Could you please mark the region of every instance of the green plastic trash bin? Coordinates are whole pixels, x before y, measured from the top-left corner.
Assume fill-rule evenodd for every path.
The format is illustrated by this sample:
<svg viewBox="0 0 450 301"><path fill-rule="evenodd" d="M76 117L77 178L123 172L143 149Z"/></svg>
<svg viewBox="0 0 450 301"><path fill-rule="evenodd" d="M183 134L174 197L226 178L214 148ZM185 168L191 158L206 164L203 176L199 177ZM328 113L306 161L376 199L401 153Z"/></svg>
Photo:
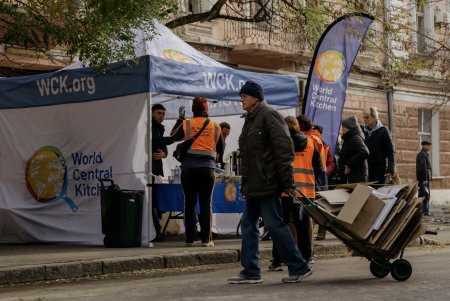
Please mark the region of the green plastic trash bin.
<svg viewBox="0 0 450 301"><path fill-rule="evenodd" d="M143 201L145 192L141 190L122 190L110 179L100 179L101 187L100 193L101 197L101 210L102 232L104 235L104 245L107 247L141 247L141 242L142 214L143 208ZM104 182L111 182L108 187L104 186Z"/></svg>

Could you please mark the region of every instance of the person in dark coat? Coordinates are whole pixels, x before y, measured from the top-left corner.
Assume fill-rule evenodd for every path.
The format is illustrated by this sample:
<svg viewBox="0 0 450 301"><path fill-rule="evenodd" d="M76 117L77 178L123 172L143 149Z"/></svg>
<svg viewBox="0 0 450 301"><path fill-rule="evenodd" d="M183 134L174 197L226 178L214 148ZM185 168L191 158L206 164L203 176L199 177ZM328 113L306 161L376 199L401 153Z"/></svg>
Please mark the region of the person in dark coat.
<svg viewBox="0 0 450 301"><path fill-rule="evenodd" d="M431 164L428 152L429 152L432 143L428 141L424 141L421 143L422 147L421 151L417 154L416 161L416 177L418 181L418 189L419 187L418 196L420 197L424 197L423 215L429 215L430 186L430 182L432 179L432 173Z"/></svg>
<svg viewBox="0 0 450 301"><path fill-rule="evenodd" d="M239 146L241 157L241 171L242 177L241 192L246 200L241 226L242 237L240 258L243 269L238 276L228 279L229 284L262 283L261 270L259 266L259 218L262 217L276 247L283 262L288 266L289 277L281 278L284 283L296 283L311 275L312 271L296 246L293 238L282 218L281 197L281 192L291 193L294 181L293 162L295 157L294 146L289 134L288 128L280 113L265 103L263 89L257 82L247 81L242 87L239 94L243 108L247 113L243 115L245 120L239 140Z"/></svg>
<svg viewBox="0 0 450 301"><path fill-rule="evenodd" d="M224 158L223 158L226 146L226 139L230 133L231 129L231 128L230 124L226 122L223 122L219 124L219 125L222 131L223 142L223 148L222 152L218 153L218 157L217 161L220 165L220 166L223 170L225 167L226 162L224 162Z"/></svg>
<svg viewBox="0 0 450 301"><path fill-rule="evenodd" d="M376 108L368 108L363 111L363 119L365 124L363 128L365 137L365 141L370 153L368 160L369 182L375 181L378 184L383 184L390 183L394 174L395 168L395 153L391 135L388 129L383 126L378 116L378 112Z"/></svg>
<svg viewBox="0 0 450 301"><path fill-rule="evenodd" d="M167 157L168 149L167 151L167 146L173 143L174 141L172 137L164 137L165 128L162 122L164 121L165 115L166 110L164 106L160 104L156 104L152 106L152 173L157 176L164 176L162 159Z"/></svg>
<svg viewBox="0 0 450 301"><path fill-rule="evenodd" d="M367 159L369 156L369 151L364 141L364 135L360 127L356 116L352 116L342 121L342 137L343 143L338 162L338 172L340 179L340 183L350 183L367 182L368 176L368 168Z"/></svg>
<svg viewBox="0 0 450 301"><path fill-rule="evenodd" d="M164 121L165 115L166 110L164 106L160 104L156 104L152 106L152 172L154 176L152 178L152 183L155 184L155 177L161 176L162 177L164 176L162 159L167 157L168 150L167 149L167 145L173 144L174 140L170 137L164 137L164 133L165 129L162 123ZM164 236L161 232L161 228L160 224L161 214L157 207L157 202L154 188L152 191L152 215L155 228L156 232L156 236L152 241L160 241L164 240Z"/></svg>

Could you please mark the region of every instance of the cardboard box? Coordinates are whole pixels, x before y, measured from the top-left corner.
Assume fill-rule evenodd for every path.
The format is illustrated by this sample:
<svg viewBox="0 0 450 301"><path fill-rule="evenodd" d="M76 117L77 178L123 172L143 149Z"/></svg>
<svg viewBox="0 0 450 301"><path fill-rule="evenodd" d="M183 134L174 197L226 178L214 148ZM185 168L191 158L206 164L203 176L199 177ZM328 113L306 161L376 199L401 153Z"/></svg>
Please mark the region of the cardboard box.
<svg viewBox="0 0 450 301"><path fill-rule="evenodd" d="M345 204L348 200L351 194L344 189L334 189L336 190L321 191L317 192L321 197L328 201L328 203L332 205L337 204Z"/></svg>
<svg viewBox="0 0 450 301"><path fill-rule="evenodd" d="M326 211L333 214L337 215L338 213L341 209L343 205L341 204L330 204L326 199L322 198L314 200L314 202L324 209Z"/></svg>
<svg viewBox="0 0 450 301"><path fill-rule="evenodd" d="M337 219L344 222L352 232L361 238L367 238L373 228L373 225L378 216L385 206L385 202L372 194L373 188L359 184L358 184L351 194L348 200L339 213Z"/></svg>
<svg viewBox="0 0 450 301"><path fill-rule="evenodd" d="M373 226L378 216L385 206L385 202L373 195L370 195L365 204L352 224L350 229L357 235L365 240L368 237L373 229Z"/></svg>
<svg viewBox="0 0 450 301"><path fill-rule="evenodd" d="M337 219L342 221L348 224L352 224L355 220L361 210L364 206L370 195L373 189L365 185L357 184L352 192L349 197L347 201L339 213Z"/></svg>

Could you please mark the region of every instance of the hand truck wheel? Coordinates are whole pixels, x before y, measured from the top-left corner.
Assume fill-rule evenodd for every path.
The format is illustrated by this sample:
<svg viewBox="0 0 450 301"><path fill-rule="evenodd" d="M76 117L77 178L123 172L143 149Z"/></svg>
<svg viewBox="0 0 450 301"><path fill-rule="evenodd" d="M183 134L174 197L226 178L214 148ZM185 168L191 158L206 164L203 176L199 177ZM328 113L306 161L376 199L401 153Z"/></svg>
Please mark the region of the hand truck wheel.
<svg viewBox="0 0 450 301"><path fill-rule="evenodd" d="M394 279L398 281L403 281L408 280L412 273L412 267L410 263L407 260L403 259L398 259L393 262L391 270L391 274Z"/></svg>
<svg viewBox="0 0 450 301"><path fill-rule="evenodd" d="M389 274L390 270L390 266L388 265L381 265L373 261L371 261L370 264L370 270L373 276L377 277L378 278L383 278L387 276Z"/></svg>

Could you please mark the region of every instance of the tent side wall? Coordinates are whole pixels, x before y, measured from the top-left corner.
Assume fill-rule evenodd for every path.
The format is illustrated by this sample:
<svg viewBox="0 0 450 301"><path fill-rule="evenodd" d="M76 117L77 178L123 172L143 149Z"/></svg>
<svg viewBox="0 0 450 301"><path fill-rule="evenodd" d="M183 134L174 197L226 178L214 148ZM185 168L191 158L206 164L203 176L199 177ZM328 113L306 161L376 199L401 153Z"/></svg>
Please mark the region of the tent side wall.
<svg viewBox="0 0 450 301"><path fill-rule="evenodd" d="M147 152L149 143L147 136L148 57L142 59L139 65L113 64L107 74L97 74L89 69L67 70L36 76L0 80L0 139L4 142L0 147L0 242L14 243L49 242L87 244L103 244L103 236L101 230L100 187L99 178L112 178L122 189L145 190L147 182ZM148 197L146 192L143 214L142 241L145 245L148 241Z"/></svg>
<svg viewBox="0 0 450 301"><path fill-rule="evenodd" d="M156 96L168 93L193 97L200 95L216 99L234 102L239 100L239 90L246 80L254 80L262 85L269 103L289 107L297 107L298 99L297 80L291 76L252 73L222 67L197 65L168 60L147 55L141 58L137 65L131 62L111 64L106 74L98 74L89 68L61 70L57 72L20 78L0 79L0 139L5 142L0 148L0 242L24 243L29 242L56 242L90 244L102 244L98 178L113 178L122 188L141 190L146 188L150 166L148 150L151 143L149 112L151 104L150 92ZM142 241L146 243L153 224L147 206L150 201L151 190L147 190L142 230L143 234Z"/></svg>

